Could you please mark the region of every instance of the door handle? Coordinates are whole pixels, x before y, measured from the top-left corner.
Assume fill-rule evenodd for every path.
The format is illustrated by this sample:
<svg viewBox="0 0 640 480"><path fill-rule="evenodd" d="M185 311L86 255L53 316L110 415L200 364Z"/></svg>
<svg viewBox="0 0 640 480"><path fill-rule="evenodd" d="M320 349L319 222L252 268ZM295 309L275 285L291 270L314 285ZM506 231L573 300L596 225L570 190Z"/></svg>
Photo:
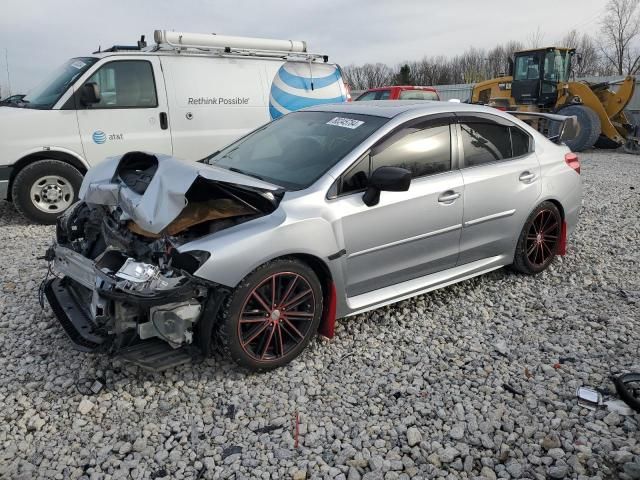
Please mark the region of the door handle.
<svg viewBox="0 0 640 480"><path fill-rule="evenodd" d="M168 127L168 120L167 113L165 112L160 112L159 115L160 125L161 129L166 130Z"/></svg>
<svg viewBox="0 0 640 480"><path fill-rule="evenodd" d="M529 183L533 182L536 178L536 174L528 171L522 172L519 178L519 180L524 183Z"/></svg>
<svg viewBox="0 0 640 480"><path fill-rule="evenodd" d="M461 196L461 194L452 190L450 190L441 194L438 198L438 202L441 203L448 203L446 204L452 203Z"/></svg>

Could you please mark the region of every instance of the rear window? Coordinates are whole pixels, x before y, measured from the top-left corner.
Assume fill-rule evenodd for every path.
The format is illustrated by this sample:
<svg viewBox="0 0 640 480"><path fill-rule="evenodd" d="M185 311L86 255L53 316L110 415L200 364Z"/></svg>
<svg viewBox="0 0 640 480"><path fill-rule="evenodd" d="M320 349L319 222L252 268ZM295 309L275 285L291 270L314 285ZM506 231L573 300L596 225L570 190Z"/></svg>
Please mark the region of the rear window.
<svg viewBox="0 0 640 480"><path fill-rule="evenodd" d="M402 100L439 100L437 93L433 91L425 90L405 90L400 93L399 99Z"/></svg>
<svg viewBox="0 0 640 480"><path fill-rule="evenodd" d="M384 90L379 90L366 92L359 96L355 101L376 100L385 100L389 99L391 94L391 90L386 89Z"/></svg>

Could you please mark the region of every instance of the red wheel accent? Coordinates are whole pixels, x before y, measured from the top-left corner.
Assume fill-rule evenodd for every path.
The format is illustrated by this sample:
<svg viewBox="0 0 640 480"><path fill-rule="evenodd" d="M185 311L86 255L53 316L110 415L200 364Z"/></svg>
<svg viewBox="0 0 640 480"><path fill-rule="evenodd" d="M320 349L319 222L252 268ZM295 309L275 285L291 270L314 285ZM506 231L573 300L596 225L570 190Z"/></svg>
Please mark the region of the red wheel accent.
<svg viewBox="0 0 640 480"><path fill-rule="evenodd" d="M533 266L538 267L545 265L557 254L561 231L561 223L554 213L550 210L544 210L540 211L533 220L527 233L525 244L525 250L527 258Z"/></svg>
<svg viewBox="0 0 640 480"><path fill-rule="evenodd" d="M241 347L247 355L258 361L272 361L283 357L305 340L313 323L315 316L315 296L308 280L298 273L290 272L278 272L266 278L248 294L243 304L238 325L238 335Z"/></svg>

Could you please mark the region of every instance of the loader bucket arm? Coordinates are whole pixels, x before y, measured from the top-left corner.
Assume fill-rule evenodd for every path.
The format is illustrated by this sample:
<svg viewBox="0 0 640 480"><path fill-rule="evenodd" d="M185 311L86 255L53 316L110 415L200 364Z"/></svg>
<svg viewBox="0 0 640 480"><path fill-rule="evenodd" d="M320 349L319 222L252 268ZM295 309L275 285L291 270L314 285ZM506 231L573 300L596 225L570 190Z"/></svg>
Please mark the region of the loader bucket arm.
<svg viewBox="0 0 640 480"><path fill-rule="evenodd" d="M591 89L601 102L609 118L613 118L623 111L632 98L635 90L635 77L631 76L627 76L619 85L618 89L615 92L610 88L611 84L605 84L591 85Z"/></svg>
<svg viewBox="0 0 640 480"><path fill-rule="evenodd" d="M584 105L590 108L598 115L601 126L601 134L612 141L621 144L631 133L626 125L628 121L624 114L624 110L632 98L635 88L635 77L629 75L619 85L616 91L612 90L610 84L589 84L585 82L570 82L567 86L567 95L562 96L559 100L559 106L573 98L578 97Z"/></svg>

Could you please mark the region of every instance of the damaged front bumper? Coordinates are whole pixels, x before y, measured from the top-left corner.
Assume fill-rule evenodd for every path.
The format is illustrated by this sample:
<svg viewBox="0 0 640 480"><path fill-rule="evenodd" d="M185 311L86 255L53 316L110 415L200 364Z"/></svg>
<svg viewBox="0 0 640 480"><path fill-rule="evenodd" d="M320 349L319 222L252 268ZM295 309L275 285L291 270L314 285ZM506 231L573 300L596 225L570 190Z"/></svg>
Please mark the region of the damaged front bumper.
<svg viewBox="0 0 640 480"><path fill-rule="evenodd" d="M54 244L47 253L47 258L53 262L53 270L64 276L48 281L44 290L48 301L65 331L80 351L109 351L114 353L121 349L148 339L161 339L173 348L192 344L197 325L203 315L209 296L211 286L185 272L143 263L131 258L125 258L119 251L107 250L94 261L62 245Z"/></svg>

